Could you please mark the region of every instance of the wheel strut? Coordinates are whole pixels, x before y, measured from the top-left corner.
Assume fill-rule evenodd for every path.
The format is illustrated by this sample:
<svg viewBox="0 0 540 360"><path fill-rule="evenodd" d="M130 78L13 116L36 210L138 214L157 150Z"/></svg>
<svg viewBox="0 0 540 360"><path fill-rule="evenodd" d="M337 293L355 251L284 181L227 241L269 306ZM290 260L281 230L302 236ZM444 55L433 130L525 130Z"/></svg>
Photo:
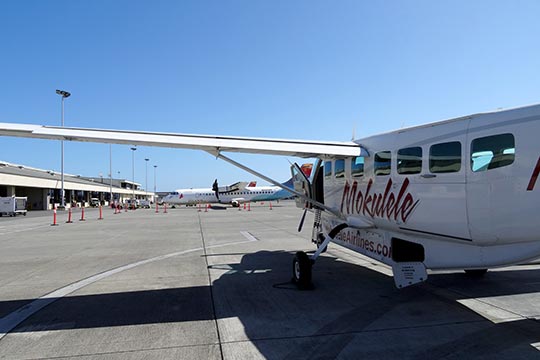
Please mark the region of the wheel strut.
<svg viewBox="0 0 540 360"><path fill-rule="evenodd" d="M323 242L319 245L317 251L311 256L311 260L314 262L322 252L326 251L326 249L330 242L339 232L349 226L345 223L341 223L343 224L338 225L331 230L325 238Z"/></svg>

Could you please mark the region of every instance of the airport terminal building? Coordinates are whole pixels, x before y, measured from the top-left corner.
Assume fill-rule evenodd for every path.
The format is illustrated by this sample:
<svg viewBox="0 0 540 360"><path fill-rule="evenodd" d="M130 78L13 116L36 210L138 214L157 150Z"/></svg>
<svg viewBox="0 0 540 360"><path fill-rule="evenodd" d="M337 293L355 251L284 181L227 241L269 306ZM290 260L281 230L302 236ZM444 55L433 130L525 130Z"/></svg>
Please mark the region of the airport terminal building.
<svg viewBox="0 0 540 360"><path fill-rule="evenodd" d="M21 197L27 197L27 210L50 210L61 203L61 173L49 170L44 170L6 162L0 160L0 197L16 196ZM126 200L132 198L153 200L154 196L153 192L146 192L140 188L140 184L124 179L94 178L77 175L71 175L64 173L65 207L76 207L89 206L92 198L100 200L103 205L109 205L113 201L122 203Z"/></svg>

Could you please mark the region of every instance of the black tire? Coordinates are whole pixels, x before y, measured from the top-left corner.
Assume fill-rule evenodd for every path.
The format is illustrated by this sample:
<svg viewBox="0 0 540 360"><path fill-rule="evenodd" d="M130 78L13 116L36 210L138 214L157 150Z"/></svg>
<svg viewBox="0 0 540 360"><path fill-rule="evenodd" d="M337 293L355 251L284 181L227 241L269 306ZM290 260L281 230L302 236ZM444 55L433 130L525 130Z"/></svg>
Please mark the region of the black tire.
<svg viewBox="0 0 540 360"><path fill-rule="evenodd" d="M471 277L481 277L485 275L487 273L488 269L472 269L468 270L464 270L467 275Z"/></svg>
<svg viewBox="0 0 540 360"><path fill-rule="evenodd" d="M296 254L293 260L292 269L293 276L292 280L297 286L300 290L312 289L313 287L311 280L312 280L312 261L305 252L299 250Z"/></svg>

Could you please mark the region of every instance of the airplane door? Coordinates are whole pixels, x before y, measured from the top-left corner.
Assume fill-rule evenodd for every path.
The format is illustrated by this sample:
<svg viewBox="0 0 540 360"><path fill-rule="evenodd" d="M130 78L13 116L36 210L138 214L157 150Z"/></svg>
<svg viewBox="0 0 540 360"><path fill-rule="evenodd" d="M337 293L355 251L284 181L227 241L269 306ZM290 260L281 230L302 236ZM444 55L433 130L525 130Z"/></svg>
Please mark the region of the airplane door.
<svg viewBox="0 0 540 360"><path fill-rule="evenodd" d="M492 129L484 131L475 131L469 134L469 152L470 156L468 170L468 179L467 190L469 225L472 237L479 242L494 242L502 238L512 236L515 231L513 222L509 227L509 219L513 219L512 207L507 206L514 201L512 197L515 186L515 179L512 175L515 152L515 139L513 134L502 131L496 134L495 135Z"/></svg>
<svg viewBox="0 0 540 360"><path fill-rule="evenodd" d="M538 132L540 128L539 107L526 108L508 112L496 112L476 117L471 123L468 132L469 159L467 185L469 228L474 241L485 244L538 241L538 212L540 200L540 180L537 175L540 170L540 146L538 142Z"/></svg>
<svg viewBox="0 0 540 360"><path fill-rule="evenodd" d="M313 177L313 182L312 184L302 169L296 162L291 167L291 171L293 182L294 190L305 194L308 198L312 199L324 205L323 175L322 162L320 159L315 163ZM297 207L302 208L313 208L313 204L302 199L297 196L295 199Z"/></svg>
<svg viewBox="0 0 540 360"><path fill-rule="evenodd" d="M315 165L315 170L312 182L312 194L315 200L319 203L324 204L324 185L323 181L324 177L324 173L322 164L322 160L318 159Z"/></svg>
<svg viewBox="0 0 540 360"><path fill-rule="evenodd" d="M307 197L311 199L312 197L312 188L311 184L309 180L304 173L301 168L296 162L290 166L293 183L294 190L300 193L302 193ZM299 208L312 208L311 204L304 199L297 196L295 198L296 206Z"/></svg>

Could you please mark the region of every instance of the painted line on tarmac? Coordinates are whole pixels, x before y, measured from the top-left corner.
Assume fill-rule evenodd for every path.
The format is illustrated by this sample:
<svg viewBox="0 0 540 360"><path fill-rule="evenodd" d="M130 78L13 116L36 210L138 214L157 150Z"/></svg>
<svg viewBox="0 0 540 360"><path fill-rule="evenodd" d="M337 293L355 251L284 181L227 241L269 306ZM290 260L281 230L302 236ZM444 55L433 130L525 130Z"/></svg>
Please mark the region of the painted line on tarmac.
<svg viewBox="0 0 540 360"><path fill-rule="evenodd" d="M113 275L133 268L153 262L159 261L173 257L203 250L203 247L176 252L155 257L118 267L92 276L56 290L43 296L20 308L0 319L0 341L13 329L28 318L40 310L63 297L86 286ZM240 241L210 246L206 248L214 248L257 241L252 235L246 232L250 236L256 240L253 240L242 232L242 235L249 239L246 241Z"/></svg>
<svg viewBox="0 0 540 360"><path fill-rule="evenodd" d="M249 232L247 231L240 231L241 234L247 239L251 242L255 241L259 241L258 239Z"/></svg>

